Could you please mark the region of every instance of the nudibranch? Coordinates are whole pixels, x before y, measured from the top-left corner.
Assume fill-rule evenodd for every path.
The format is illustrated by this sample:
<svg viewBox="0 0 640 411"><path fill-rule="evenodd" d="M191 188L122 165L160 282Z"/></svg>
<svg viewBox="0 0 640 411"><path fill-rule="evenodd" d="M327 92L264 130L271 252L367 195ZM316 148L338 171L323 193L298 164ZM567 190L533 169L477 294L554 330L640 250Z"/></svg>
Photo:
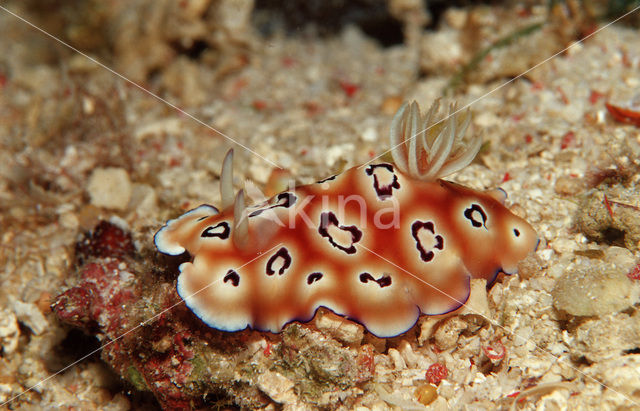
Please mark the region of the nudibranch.
<svg viewBox="0 0 640 411"><path fill-rule="evenodd" d="M457 115L451 106L448 119L436 123L437 101L424 116L415 101L400 108L392 121L390 139L394 164L380 163L356 167L313 184L291 188L258 205L246 206L244 189L234 195L232 180L232 150L225 157L220 178L222 211L210 205L202 205L167 223L155 234L155 245L160 252L171 255L190 254L191 260L180 265L176 289L190 309L209 326L220 330L237 331L248 328L279 333L286 324L295 321L308 322L321 306L364 325L368 331L379 337L392 337L409 330L422 314L433 315L454 311L468 300L471 278L485 278L490 285L500 271L510 274L515 272L517 263L536 248L538 239L533 227L505 207L506 192L499 190L481 192L440 179L467 166L479 151L481 139L462 140L470 119L469 111Z"/></svg>

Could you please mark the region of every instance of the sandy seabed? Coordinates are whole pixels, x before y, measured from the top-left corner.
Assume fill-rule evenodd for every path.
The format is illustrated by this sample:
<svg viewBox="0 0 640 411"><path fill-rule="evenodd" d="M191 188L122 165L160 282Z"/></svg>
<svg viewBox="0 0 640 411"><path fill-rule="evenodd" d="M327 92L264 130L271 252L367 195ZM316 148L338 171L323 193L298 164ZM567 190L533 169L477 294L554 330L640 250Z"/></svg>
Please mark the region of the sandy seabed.
<svg viewBox="0 0 640 411"><path fill-rule="evenodd" d="M253 373L239 367L230 378L207 382L218 389L216 404L275 409L339 408L356 409L424 409L425 372L436 362L449 370L427 408L436 409L640 409L640 316L638 312L638 279L630 277L640 258L640 127L614 118L605 104L640 111L640 37L637 29L617 22L581 43L573 42L605 25L583 16L549 19L545 8L500 7L448 10L437 30L421 30L426 14L409 9L402 17L407 41L385 49L353 26L325 39L312 35L260 37L249 24L252 2L210 4L205 0L176 11L166 2L154 7L139 0L125 16L121 1L97 10L39 9L9 1L7 8L62 38L198 119L200 123L0 10L0 284L0 399L8 409L58 408L115 410L157 406L149 396L136 395L131 375L118 375L97 354L68 368L64 367L109 340L109 335L85 336L60 322L49 306L57 295L76 284L76 241L101 220L109 220L131 232L139 257L151 267L158 264L152 237L165 221L202 203L218 204L218 173L231 139L253 151L236 146L235 182L264 189L276 164L290 171L298 183L310 183L368 161L388 150L388 129L393 114L403 101L416 100L425 108L442 95L450 79L476 52L526 25L542 22L542 27L493 50L466 76L464 84L446 96L461 106L469 104L473 117L468 133L480 134L485 144L475 162L450 179L479 190L501 186L509 195L507 203L532 224L542 240L537 252L521 263L519 275L502 277L489 291L479 290L474 310L443 319L423 318L413 330L387 341L371 337L361 326L326 315L295 327L301 363L330 370L351 359L360 365L364 345L375 363L356 381L351 373L301 374L282 358L294 332L265 336L252 332L242 365L253 364ZM315 358L314 343L331 346L336 357ZM571 44L567 50L521 77L510 79ZM174 277L157 280L172 286Z"/></svg>

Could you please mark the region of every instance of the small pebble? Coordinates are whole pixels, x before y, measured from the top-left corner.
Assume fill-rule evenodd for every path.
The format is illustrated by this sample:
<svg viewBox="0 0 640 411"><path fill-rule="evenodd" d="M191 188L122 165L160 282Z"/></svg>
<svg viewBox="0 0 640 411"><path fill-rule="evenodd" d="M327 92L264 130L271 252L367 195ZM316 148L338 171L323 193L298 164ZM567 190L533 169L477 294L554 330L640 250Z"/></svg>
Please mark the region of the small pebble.
<svg viewBox="0 0 640 411"><path fill-rule="evenodd" d="M555 307L575 316L598 316L621 311L631 306L638 301L640 294L640 287L626 276L626 272L618 268L613 268L604 263L589 269L577 269L569 272L558 280L552 294Z"/></svg>
<svg viewBox="0 0 640 411"><path fill-rule="evenodd" d="M272 371L267 371L267 372L260 374L257 379L257 387L275 401L281 404L292 404L296 402L297 396L293 388L295 383L280 373Z"/></svg>
<svg viewBox="0 0 640 411"><path fill-rule="evenodd" d="M518 274L521 278L526 279L530 279L534 277L540 273L543 263L541 258L535 253L531 253L524 259L519 262L517 266L518 270Z"/></svg>
<svg viewBox="0 0 640 411"><path fill-rule="evenodd" d="M0 312L0 350L5 356L13 353L16 349L18 345L18 341L20 334L19 328L16 317L10 310L4 310Z"/></svg>
<svg viewBox="0 0 640 411"><path fill-rule="evenodd" d="M454 348L457 344L460 333L468 328L468 326L466 322L458 316L446 318L437 329L434 335L436 345L440 351L445 351Z"/></svg>
<svg viewBox="0 0 640 411"><path fill-rule="evenodd" d="M18 300L14 300L13 305L13 309L18 320L28 327L36 335L43 333L48 328L49 324L45 317L36 305L32 303L26 303Z"/></svg>
<svg viewBox="0 0 640 411"><path fill-rule="evenodd" d="M347 320L332 313L324 313L316 315L315 324L318 329L324 333L330 335L334 338L350 345L359 345L363 339L364 333L364 328L359 324Z"/></svg>
<svg viewBox="0 0 640 411"><path fill-rule="evenodd" d="M89 179L87 188L91 201L92 205L109 209L121 210L125 210L131 198L132 190L132 185L127 171L121 168L98 168L93 171Z"/></svg>
<svg viewBox="0 0 640 411"><path fill-rule="evenodd" d="M437 393L437 389L434 385L430 384L425 384L416 388L414 392L415 398L416 396L417 401L426 406L432 403L436 399L438 395Z"/></svg>

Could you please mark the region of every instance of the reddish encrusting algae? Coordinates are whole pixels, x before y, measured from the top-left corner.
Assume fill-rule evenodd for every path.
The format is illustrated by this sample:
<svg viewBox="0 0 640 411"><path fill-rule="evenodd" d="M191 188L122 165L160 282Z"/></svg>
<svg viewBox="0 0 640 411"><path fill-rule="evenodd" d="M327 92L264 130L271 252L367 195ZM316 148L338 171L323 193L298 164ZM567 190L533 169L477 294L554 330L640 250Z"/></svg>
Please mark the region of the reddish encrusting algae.
<svg viewBox="0 0 640 411"><path fill-rule="evenodd" d="M103 341L102 359L139 390L151 390L163 408L170 409L190 407L194 403L192 396L184 392L180 385L188 381L193 367L189 360L194 359L194 351L189 348L190 332L170 326L171 322L161 319L151 326L138 327L144 320L140 303L143 292L143 287L135 258L136 251L130 233L111 223L103 221L76 246L76 256L79 267L77 284L56 297L52 305L53 311L60 321L82 329L86 332L100 336ZM167 345L158 344L150 347L144 341L162 340L163 336L173 336ZM169 306L175 301L167 301Z"/></svg>
<svg viewBox="0 0 640 411"><path fill-rule="evenodd" d="M163 409L188 409L235 405L248 408L262 408L273 402L296 403L299 398L336 405L325 394L360 386L371 380L375 372L374 350L372 346L348 347L330 339L312 326L294 325L281 335L250 331L227 333L210 329L191 314L175 291L175 279L171 274L179 260L184 261L185 256L166 258L155 262L157 266L168 265L156 270L149 268L149 261L140 257L128 232L110 222L102 222L76 246L76 270L69 276L75 285L54 298L52 310L60 321L96 336L102 341L101 359L125 380L139 391L151 391ZM277 384L286 382L292 387L286 393L280 392ZM362 343L362 332L354 344Z"/></svg>

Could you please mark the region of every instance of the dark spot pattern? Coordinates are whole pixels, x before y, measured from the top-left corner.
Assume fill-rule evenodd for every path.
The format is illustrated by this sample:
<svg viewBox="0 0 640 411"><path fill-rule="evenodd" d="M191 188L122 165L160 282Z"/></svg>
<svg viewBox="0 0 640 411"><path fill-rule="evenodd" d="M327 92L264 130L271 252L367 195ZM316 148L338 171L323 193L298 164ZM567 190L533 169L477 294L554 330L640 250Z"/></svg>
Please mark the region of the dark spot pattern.
<svg viewBox="0 0 640 411"><path fill-rule="evenodd" d="M275 203L264 208L256 210L250 213L248 217L254 217L259 215L268 210L281 207L288 208L295 204L298 198L293 193L289 192L284 192L277 195Z"/></svg>
<svg viewBox="0 0 640 411"><path fill-rule="evenodd" d="M227 273L223 279L223 282L226 283L230 280L232 284L235 288L239 285L240 277L238 273L234 270L230 269Z"/></svg>
<svg viewBox="0 0 640 411"><path fill-rule="evenodd" d="M393 167L389 164L376 164L368 166L365 170L366 174L373 177L374 183L374 189L377 195L380 200L385 200L390 197L391 197L393 193L393 189L399 189L400 187L397 176L395 175ZM392 182L386 185L380 185L376 169L381 169L387 172L392 174Z"/></svg>
<svg viewBox="0 0 640 411"><path fill-rule="evenodd" d="M335 179L337 175L333 175L321 180L316 182L316 184L321 184L328 181L335 180Z"/></svg>
<svg viewBox="0 0 640 411"><path fill-rule="evenodd" d="M228 239L230 234L230 225L226 222L221 222L216 225L207 227L202 233L200 237L206 238L217 237L221 239Z"/></svg>
<svg viewBox="0 0 640 411"><path fill-rule="evenodd" d="M278 259L283 259L282 264L278 271L278 274L281 275L290 267L292 260L291 256L288 251L285 247L281 247L275 254L271 256L267 262L266 269L266 274L270 276L276 273L273 267L274 263L275 264Z"/></svg>
<svg viewBox="0 0 640 411"><path fill-rule="evenodd" d="M204 215L206 216L203 216L197 219L196 222L199 222L211 216L207 215Z"/></svg>
<svg viewBox="0 0 640 411"><path fill-rule="evenodd" d="M514 235L517 237L521 236L520 235L520 231L517 229L513 229Z"/></svg>
<svg viewBox="0 0 640 411"><path fill-rule="evenodd" d="M307 278L307 284L310 285L315 282L320 280L323 276L323 274L319 272L316 272L309 274Z"/></svg>
<svg viewBox="0 0 640 411"><path fill-rule="evenodd" d="M366 283L370 281L374 282L378 284L380 288L383 288L391 285L392 281L391 277L388 275L384 275L379 278L380 279L375 279L370 273L366 272L360 274L359 278L362 283Z"/></svg>
<svg viewBox="0 0 640 411"><path fill-rule="evenodd" d="M476 228L485 227L486 228L487 215L483 209L480 205L474 203L468 208L464 212L464 216L471 222L472 226ZM479 214L482 221L477 220L475 213Z"/></svg>
<svg viewBox="0 0 640 411"><path fill-rule="evenodd" d="M354 244L358 242L362 237L362 232L355 225L347 226L340 225L336 216L333 212L322 212L320 218L320 225L317 231L324 237L326 237L332 246L341 250L348 254L352 254L356 253L356 248ZM351 243L349 247L346 247L336 243L328 231L329 225L333 225L337 227L341 230L349 232L351 235Z"/></svg>
<svg viewBox="0 0 640 411"><path fill-rule="evenodd" d="M434 223L430 221L415 221L411 227L412 235L416 242L416 246L420 254L421 258L424 262L429 262L433 259L435 255L433 249L444 250L444 240L442 236L435 233ZM431 250L426 250L422 244L419 235L420 230L424 229L428 230L434 237L436 243Z"/></svg>

